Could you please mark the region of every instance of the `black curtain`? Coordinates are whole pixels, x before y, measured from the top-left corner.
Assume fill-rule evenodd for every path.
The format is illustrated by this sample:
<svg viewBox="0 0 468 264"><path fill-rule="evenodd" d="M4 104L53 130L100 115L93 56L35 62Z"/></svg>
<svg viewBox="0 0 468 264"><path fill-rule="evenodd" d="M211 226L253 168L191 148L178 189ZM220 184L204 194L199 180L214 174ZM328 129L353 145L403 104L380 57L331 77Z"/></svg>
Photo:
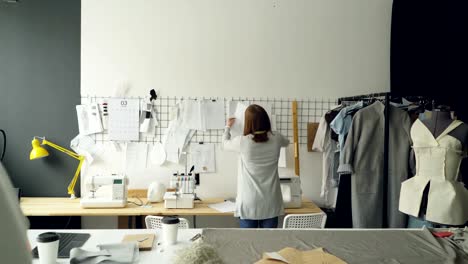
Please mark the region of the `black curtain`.
<svg viewBox="0 0 468 264"><path fill-rule="evenodd" d="M468 1L441 0L437 1L394 0L393 5L391 37L391 91L395 93L417 95L432 95L441 102L451 105L456 109L461 119L468 123L468 99L461 96L468 86Z"/></svg>
<svg viewBox="0 0 468 264"><path fill-rule="evenodd" d="M391 38L391 92L403 95L424 95L433 97L438 103L450 105L456 111L459 118L468 124L468 96L462 95L467 93L468 83L468 0L441 0L437 1L425 0L394 0L393 4ZM468 166L466 159L461 168L465 183L468 183Z"/></svg>

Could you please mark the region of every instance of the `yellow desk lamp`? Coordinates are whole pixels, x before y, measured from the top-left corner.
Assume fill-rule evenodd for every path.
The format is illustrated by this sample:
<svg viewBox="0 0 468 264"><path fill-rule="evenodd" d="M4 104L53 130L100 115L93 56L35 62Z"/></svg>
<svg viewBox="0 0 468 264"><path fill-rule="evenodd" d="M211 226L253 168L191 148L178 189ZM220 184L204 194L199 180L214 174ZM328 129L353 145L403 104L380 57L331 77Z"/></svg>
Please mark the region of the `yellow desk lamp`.
<svg viewBox="0 0 468 264"><path fill-rule="evenodd" d="M68 187L68 193L71 199L76 199L74 188L78 179L83 162L85 159L85 157L74 152L70 150L66 149L51 142L46 140L45 138L38 137L34 137L32 141L32 149L30 155L30 160L38 159L49 156L49 152L43 147L40 145L47 145L60 151L78 160L79 160L79 164L72 180ZM43 141L41 143L39 139Z"/></svg>

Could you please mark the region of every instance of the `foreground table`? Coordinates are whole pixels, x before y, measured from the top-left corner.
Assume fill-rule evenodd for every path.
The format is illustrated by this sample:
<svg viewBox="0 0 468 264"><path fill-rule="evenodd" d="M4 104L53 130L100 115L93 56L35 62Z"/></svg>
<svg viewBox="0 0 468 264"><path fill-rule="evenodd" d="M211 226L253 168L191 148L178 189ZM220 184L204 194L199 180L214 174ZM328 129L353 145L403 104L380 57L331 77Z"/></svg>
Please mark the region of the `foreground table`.
<svg viewBox="0 0 468 264"><path fill-rule="evenodd" d="M204 241L212 245L216 250L225 263L253 263L260 259L263 253L278 251L286 247L291 247L301 250L308 250L320 247L350 264L356 263L363 264L387 264L391 263L412 264L468 263L468 253L464 251L446 239L436 238L426 229L308 229L218 229L179 229L178 244L167 248L157 244L161 241L161 230L136 230L115 229L111 230L54 230L58 232L69 232L90 233L91 237L82 248L86 250L96 250L97 244L119 243L126 234L142 234L153 233L157 235L151 251L140 251L140 263L173 263L176 252L190 246L190 239L198 233L202 233ZM28 230L28 238L33 248L36 244L35 239L38 234L51 230ZM68 263L67 259L61 259L58 263ZM38 263L37 258L33 263Z"/></svg>
<svg viewBox="0 0 468 264"><path fill-rule="evenodd" d="M31 244L31 248L36 247L36 238L40 233L52 231L58 232L83 233L89 233L91 235L87 242L83 245L83 249L91 251L97 251L96 245L103 244L118 243L122 241L123 237L128 234L156 234L156 238L151 251L140 251L140 261L138 262L143 264L148 263L173 263L176 252L190 245L190 238L201 232L201 229L179 229L178 242L175 246L166 247L157 244L161 241L161 230L151 229L140 230L130 229L115 229L113 230L28 230L28 238ZM69 263L69 259L58 259L58 263ZM38 259L34 259L32 263L39 263Z"/></svg>

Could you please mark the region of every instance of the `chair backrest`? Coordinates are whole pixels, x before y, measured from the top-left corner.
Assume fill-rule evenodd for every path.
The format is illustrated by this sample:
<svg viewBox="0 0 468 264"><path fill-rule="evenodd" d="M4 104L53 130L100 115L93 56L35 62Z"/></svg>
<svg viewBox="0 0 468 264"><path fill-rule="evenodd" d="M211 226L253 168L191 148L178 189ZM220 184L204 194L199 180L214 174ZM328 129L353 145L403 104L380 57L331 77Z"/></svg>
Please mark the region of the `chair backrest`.
<svg viewBox="0 0 468 264"><path fill-rule="evenodd" d="M162 227L162 216L146 216L145 218L146 228L149 229L161 229ZM178 225L178 228L183 229L188 229L189 227L189 222L187 219L183 218L179 218L180 221Z"/></svg>
<svg viewBox="0 0 468 264"><path fill-rule="evenodd" d="M319 228L323 228L325 227L327 215L324 213L314 213L312 214L290 214L286 216L285 217L283 223L283 228L289 228L287 229L294 228L298 229Z"/></svg>

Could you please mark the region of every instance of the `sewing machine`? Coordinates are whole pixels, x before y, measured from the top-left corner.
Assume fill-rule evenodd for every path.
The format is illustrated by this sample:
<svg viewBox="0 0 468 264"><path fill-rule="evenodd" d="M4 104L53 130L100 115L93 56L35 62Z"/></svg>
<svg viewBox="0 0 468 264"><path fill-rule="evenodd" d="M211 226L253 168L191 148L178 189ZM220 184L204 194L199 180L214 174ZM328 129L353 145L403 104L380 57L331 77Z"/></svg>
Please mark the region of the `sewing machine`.
<svg viewBox="0 0 468 264"><path fill-rule="evenodd" d="M302 204L302 194L300 178L297 176L280 176L280 184L283 197L284 204L284 208L300 208Z"/></svg>
<svg viewBox="0 0 468 264"><path fill-rule="evenodd" d="M195 177L191 176L176 175L171 178L170 186L173 191L167 191L164 195L164 202L165 208L194 208L194 201L196 197L195 190Z"/></svg>
<svg viewBox="0 0 468 264"><path fill-rule="evenodd" d="M125 207L127 203L127 191L128 179L123 175L113 174L109 176L99 175L88 176L85 181L85 186L82 197L80 200L81 207L86 208L106 208Z"/></svg>
<svg viewBox="0 0 468 264"><path fill-rule="evenodd" d="M189 194L173 192L166 192L164 196L165 205L164 203L165 208L194 208L194 203L195 195L193 194Z"/></svg>

